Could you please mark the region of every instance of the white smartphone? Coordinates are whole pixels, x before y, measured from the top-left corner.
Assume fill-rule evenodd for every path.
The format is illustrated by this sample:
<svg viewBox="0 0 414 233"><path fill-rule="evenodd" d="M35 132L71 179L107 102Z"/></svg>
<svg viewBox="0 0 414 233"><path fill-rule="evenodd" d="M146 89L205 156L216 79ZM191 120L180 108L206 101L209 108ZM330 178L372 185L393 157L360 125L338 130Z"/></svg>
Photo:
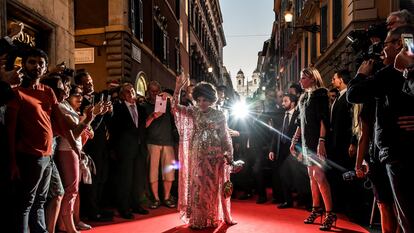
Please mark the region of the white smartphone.
<svg viewBox="0 0 414 233"><path fill-rule="evenodd" d="M403 34L401 35L404 47L405 47L410 55L414 55L414 43L413 34Z"/></svg>

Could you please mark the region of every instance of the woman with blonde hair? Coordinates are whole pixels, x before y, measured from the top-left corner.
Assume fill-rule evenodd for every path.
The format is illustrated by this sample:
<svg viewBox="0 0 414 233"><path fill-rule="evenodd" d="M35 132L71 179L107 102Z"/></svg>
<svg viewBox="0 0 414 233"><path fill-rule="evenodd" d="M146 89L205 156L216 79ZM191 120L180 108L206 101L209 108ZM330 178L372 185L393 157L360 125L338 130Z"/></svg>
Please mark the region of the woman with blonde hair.
<svg viewBox="0 0 414 233"><path fill-rule="evenodd" d="M324 167L325 167L327 154L326 153L325 140L327 132L329 128L329 106L328 91L324 86L321 76L318 70L313 67L307 67L301 71L300 83L305 92L300 96L299 105L300 113L297 124L298 126L292 141L290 149L291 154L307 165L312 195L312 202L313 208L309 217L304 220L304 224L311 224L319 217L323 218L323 210L321 207L321 201L320 196L322 196L326 214L325 218L319 230L325 231L330 230L333 224L336 223L337 217L332 211L332 203L330 186L326 177Z"/></svg>

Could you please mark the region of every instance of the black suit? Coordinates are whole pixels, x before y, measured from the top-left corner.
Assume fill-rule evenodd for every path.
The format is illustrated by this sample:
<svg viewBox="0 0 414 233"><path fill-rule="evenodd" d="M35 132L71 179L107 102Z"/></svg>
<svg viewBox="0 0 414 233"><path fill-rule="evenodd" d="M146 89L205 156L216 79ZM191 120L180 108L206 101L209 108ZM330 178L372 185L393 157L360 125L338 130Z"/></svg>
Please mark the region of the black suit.
<svg viewBox="0 0 414 233"><path fill-rule="evenodd" d="M291 156L290 155L290 150L291 140L297 128L297 119L299 115L299 111L297 108L293 113L286 129L283 129L284 118L282 118L281 126L277 129L285 135L282 135L278 133L273 134L271 147L270 151L275 153L275 165L273 169L273 176L276 181L276 185L280 186L275 188L279 190L278 194L281 195L280 201L292 204L292 198L291 193L295 188L301 198L306 198L310 192L309 182L306 167Z"/></svg>
<svg viewBox="0 0 414 233"><path fill-rule="evenodd" d="M145 179L145 130L146 114L144 108L136 104L135 106L138 117L138 128L135 124L128 108L130 104L125 104L125 101L114 105L113 116L111 122L111 143L116 152L117 160L117 193L118 207L119 211L129 211L129 208L133 208L139 205L139 201L144 193Z"/></svg>
<svg viewBox="0 0 414 233"><path fill-rule="evenodd" d="M355 163L351 160L348 154L348 148L351 143L352 135L352 120L353 114L352 105L346 99L346 95L344 94L334 101L332 108L331 127L328 136L329 155L328 156L330 160L334 162L347 169L352 169Z"/></svg>
<svg viewBox="0 0 414 233"><path fill-rule="evenodd" d="M96 174L92 176L92 185L85 185L81 186L81 189L83 200L81 207L82 211L93 220L101 211L101 202L103 198L105 185L108 179L109 167L109 158L108 135L108 127L111 117L111 113L107 113L103 115L97 115L90 125L94 131L94 135L93 139L89 139L84 146L83 150L92 157L96 167ZM93 103L84 96L80 109L82 114L85 107ZM92 97L96 105L100 100L100 95L97 93L93 93Z"/></svg>
<svg viewBox="0 0 414 233"><path fill-rule="evenodd" d="M343 171L353 170L356 161L350 157L348 151L349 146L352 140L352 122L353 112L352 105L346 99L346 94L344 94L337 98L332 107L332 112L330 128L327 141L329 162L333 162L344 169L339 169L333 168L327 171L328 180L331 186L332 199L335 210L339 211L343 211L350 216L356 217L361 205L362 205L360 195L356 195L356 193L360 194L363 193L362 186L358 181L352 182L345 182L342 177Z"/></svg>

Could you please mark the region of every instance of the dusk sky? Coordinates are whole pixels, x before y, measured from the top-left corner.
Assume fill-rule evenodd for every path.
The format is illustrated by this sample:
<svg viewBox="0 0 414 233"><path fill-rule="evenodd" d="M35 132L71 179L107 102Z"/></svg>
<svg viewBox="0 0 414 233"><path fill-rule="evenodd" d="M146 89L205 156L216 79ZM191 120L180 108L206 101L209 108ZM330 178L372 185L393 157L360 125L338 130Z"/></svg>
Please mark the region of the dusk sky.
<svg viewBox="0 0 414 233"><path fill-rule="evenodd" d="M223 16L223 25L226 38L227 44L224 48L224 64L231 75L233 82L239 69L242 69L246 77L250 80L253 72L255 70L257 63L257 54L262 49L264 41L270 38L274 18L273 5L274 1L270 0L220 0L220 4Z"/></svg>

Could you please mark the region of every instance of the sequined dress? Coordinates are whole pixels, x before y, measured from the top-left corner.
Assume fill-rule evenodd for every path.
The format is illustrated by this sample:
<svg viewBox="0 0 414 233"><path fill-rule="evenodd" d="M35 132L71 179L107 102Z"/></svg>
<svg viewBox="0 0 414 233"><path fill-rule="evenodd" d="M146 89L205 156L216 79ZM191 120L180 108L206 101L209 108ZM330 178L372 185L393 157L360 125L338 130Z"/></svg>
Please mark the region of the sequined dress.
<svg viewBox="0 0 414 233"><path fill-rule="evenodd" d="M178 207L181 219L193 228L197 228L216 227L222 221L228 223L232 222L230 211L230 198L225 198L223 192L223 185L230 177L230 167L227 162L232 160L232 145L231 138L228 132L225 118L222 112L211 108L205 113L201 112L197 107L186 107L179 105L175 105L174 111L176 123L180 135L179 158L180 162L179 177L179 194Z"/></svg>

